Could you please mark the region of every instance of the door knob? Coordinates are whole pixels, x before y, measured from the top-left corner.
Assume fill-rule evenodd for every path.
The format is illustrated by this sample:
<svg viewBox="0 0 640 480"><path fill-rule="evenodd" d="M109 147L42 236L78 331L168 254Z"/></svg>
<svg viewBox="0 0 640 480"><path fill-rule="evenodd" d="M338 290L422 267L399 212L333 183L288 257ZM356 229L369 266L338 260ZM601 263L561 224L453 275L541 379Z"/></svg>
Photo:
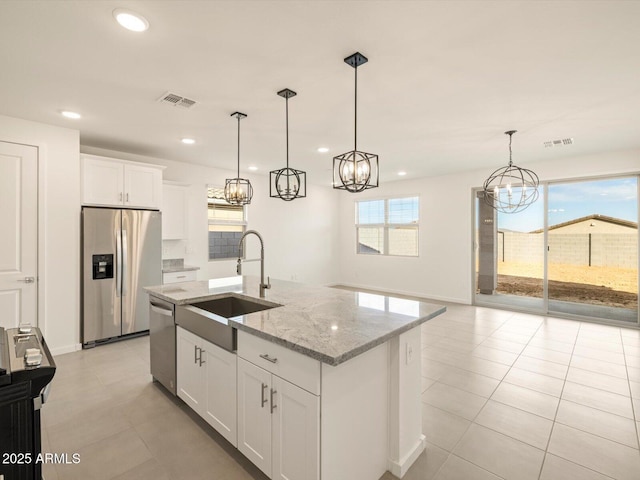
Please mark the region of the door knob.
<svg viewBox="0 0 640 480"><path fill-rule="evenodd" d="M29 283L34 283L36 278L28 276L23 279L19 279L18 281L20 282Z"/></svg>

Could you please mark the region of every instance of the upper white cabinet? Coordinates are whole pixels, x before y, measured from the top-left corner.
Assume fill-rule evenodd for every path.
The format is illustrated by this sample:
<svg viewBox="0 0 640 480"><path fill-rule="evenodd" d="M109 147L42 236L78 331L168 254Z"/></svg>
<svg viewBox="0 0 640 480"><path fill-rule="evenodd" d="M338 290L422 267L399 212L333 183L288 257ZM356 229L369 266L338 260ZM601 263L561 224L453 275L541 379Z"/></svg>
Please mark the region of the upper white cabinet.
<svg viewBox="0 0 640 480"><path fill-rule="evenodd" d="M160 209L162 205L162 169L165 167L120 160L90 155L82 155L82 204L87 205L116 206L121 207Z"/></svg>
<svg viewBox="0 0 640 480"><path fill-rule="evenodd" d="M163 184L162 205L162 236L163 240L176 240L188 238L187 231L187 195L188 191L186 185L182 185L166 182Z"/></svg>

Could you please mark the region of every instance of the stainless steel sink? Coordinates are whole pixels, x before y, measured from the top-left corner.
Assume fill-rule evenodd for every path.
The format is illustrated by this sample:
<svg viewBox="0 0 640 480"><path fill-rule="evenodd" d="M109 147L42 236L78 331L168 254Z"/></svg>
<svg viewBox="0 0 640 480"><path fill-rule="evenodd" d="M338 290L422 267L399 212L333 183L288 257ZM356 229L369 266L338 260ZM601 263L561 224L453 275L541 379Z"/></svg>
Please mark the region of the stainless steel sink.
<svg viewBox="0 0 640 480"><path fill-rule="evenodd" d="M236 330L229 325L227 319L281 306L280 304L264 301L257 302L233 296L229 296L183 306L176 306L176 324L213 343L229 351L235 351L237 345Z"/></svg>
<svg viewBox="0 0 640 480"><path fill-rule="evenodd" d="M243 298L233 297L225 297L216 299L192 304L193 306L225 318L230 318L282 306L278 304L264 301L260 303Z"/></svg>

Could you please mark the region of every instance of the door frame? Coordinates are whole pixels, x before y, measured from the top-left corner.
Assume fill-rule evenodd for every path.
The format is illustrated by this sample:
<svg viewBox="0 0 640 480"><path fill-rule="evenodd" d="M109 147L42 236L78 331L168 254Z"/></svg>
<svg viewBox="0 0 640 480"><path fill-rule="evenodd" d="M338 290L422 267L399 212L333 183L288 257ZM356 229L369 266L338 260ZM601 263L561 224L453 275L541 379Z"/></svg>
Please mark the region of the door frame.
<svg viewBox="0 0 640 480"><path fill-rule="evenodd" d="M476 267L478 260L478 246L476 242L477 218L476 202L478 192L482 191L482 187L473 187L471 193L471 244L472 248L471 263L471 304L476 306L541 315L545 316L550 315L554 317L597 323L621 327L636 328L640 329L640 171L632 172L590 176L583 176L564 179L545 180L540 182L540 186L543 190L544 231L543 274L543 309L536 309L477 301L477 276ZM636 323L631 323L620 320L613 320L597 317L587 317L579 315L559 312L549 312L548 275L548 192L549 185L565 183L577 183L585 181L591 181L612 179L626 177L637 177L637 208L638 216L636 220L638 224L637 234L638 242L638 305Z"/></svg>

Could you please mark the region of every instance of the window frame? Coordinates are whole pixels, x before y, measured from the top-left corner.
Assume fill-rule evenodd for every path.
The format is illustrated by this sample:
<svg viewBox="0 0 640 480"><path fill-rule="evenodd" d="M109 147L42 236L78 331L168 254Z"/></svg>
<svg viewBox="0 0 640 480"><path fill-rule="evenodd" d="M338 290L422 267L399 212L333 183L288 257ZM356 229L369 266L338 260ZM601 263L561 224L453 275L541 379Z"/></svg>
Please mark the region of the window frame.
<svg viewBox="0 0 640 480"><path fill-rule="evenodd" d="M213 204L234 206L225 201L223 197L209 197L209 190L214 190L223 191L223 187L212 185L207 185L207 236L211 232L210 228L212 225L217 226L240 226L243 233L246 232L248 223L248 209L246 205L241 206L242 212L243 220L234 220L212 219L209 218L209 205ZM209 258L210 253L208 252L207 256L209 262L228 261L237 259L237 256L221 258ZM243 249L241 258L245 259L245 253ZM207 245L209 245L209 238L207 238Z"/></svg>
<svg viewBox="0 0 640 480"><path fill-rule="evenodd" d="M415 194L411 195L391 196L372 198L354 201L355 215L355 251L356 255L415 258L420 257L420 195ZM389 240L389 230L400 227L410 227L416 231L416 255L405 255L388 253L390 249ZM417 206L418 220L414 223L389 223L389 205L391 200L413 199L417 199ZM383 251L379 253L368 253L359 251L359 228L381 228L383 231ZM359 203L374 202L376 201L384 201L384 223L359 223Z"/></svg>

